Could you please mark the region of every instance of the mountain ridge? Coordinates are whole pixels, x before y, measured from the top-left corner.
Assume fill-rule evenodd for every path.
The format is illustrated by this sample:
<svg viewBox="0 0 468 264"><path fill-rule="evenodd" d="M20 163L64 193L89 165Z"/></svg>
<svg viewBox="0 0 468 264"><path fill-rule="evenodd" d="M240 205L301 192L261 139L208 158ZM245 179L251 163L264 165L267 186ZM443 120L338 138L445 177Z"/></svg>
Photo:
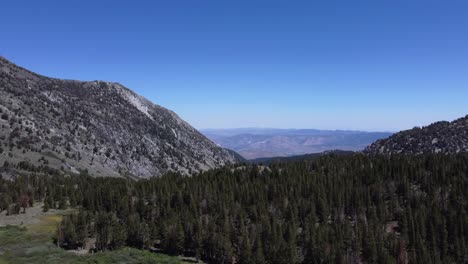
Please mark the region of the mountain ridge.
<svg viewBox="0 0 468 264"><path fill-rule="evenodd" d="M439 153L448 154L464 152L468 152L468 115L465 116L452 121L439 121L423 127L416 127L412 129L399 132L385 139L378 140L366 148L364 152L368 154L418 154Z"/></svg>
<svg viewBox="0 0 468 264"><path fill-rule="evenodd" d="M117 82L65 80L43 76L16 65L0 56L0 124L2 128L0 135L1 150L0 161L15 164L21 162L36 166L46 166L63 171L70 172L84 171L97 176L118 176L147 177L160 175L171 171L190 174L238 162L238 158L230 151L220 148L179 117L175 112L155 104Z"/></svg>

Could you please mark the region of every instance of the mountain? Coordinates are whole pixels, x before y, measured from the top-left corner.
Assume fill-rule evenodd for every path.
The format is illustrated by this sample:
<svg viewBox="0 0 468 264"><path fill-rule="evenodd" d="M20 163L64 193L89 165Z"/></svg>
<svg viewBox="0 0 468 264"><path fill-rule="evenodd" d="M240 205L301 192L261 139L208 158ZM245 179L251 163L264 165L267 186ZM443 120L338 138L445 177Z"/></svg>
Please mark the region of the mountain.
<svg viewBox="0 0 468 264"><path fill-rule="evenodd" d="M376 140L390 136L393 133L383 132L371 132L340 130L293 129L248 128L242 128L238 129L209 129L201 130L202 133L219 145L225 148L232 149L247 159L256 159L266 157L293 156L314 153L319 153L331 150L361 151L367 146Z"/></svg>
<svg viewBox="0 0 468 264"><path fill-rule="evenodd" d="M428 126L420 128L418 127L397 133L386 139L382 139L377 141L365 149L365 152L371 154L412 154L435 153L444 153L446 154L464 152L468 152L468 115L451 122L443 121L434 123Z"/></svg>
<svg viewBox="0 0 468 264"><path fill-rule="evenodd" d="M0 163L21 169L44 170L45 167L70 173L86 172L95 176L116 176L147 177L160 175L171 171L189 174L238 162L235 154L216 145L171 111L154 104L118 83L99 81L89 82L48 78L19 67L0 56Z"/></svg>

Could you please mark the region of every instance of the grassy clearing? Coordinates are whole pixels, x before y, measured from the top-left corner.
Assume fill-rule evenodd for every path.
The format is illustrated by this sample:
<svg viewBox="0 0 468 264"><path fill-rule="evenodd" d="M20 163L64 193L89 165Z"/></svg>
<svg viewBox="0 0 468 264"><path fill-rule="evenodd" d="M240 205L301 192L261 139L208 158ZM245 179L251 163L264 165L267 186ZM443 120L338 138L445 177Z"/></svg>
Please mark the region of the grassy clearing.
<svg viewBox="0 0 468 264"><path fill-rule="evenodd" d="M24 227L12 226L0 227L0 264L19 264L26 263L30 264L39 263L57 263L59 264L68 263L164 263L171 264L182 263L179 258L130 248L126 248L115 251L103 252L81 256L66 251L56 247L52 242L52 238L54 234L57 223L61 221L62 215L49 215L41 217L39 223L29 225Z"/></svg>
<svg viewBox="0 0 468 264"><path fill-rule="evenodd" d="M54 234L55 231L58 223L62 220L62 215L49 215L41 217L41 222L37 224L33 224L29 226L28 226L27 230L29 234L36 234L40 235L47 234Z"/></svg>

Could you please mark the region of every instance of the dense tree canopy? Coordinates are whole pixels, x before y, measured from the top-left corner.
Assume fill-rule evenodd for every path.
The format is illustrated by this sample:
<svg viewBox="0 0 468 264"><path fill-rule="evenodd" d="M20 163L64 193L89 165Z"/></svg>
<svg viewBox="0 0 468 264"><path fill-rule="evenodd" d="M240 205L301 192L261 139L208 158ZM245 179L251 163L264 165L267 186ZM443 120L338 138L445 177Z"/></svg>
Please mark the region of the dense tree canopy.
<svg viewBox="0 0 468 264"><path fill-rule="evenodd" d="M34 200L44 200L44 209L72 206L77 209L76 213L64 218L57 230L56 243L67 249L82 247L91 237L96 239L95 250L111 250L124 246L157 250L176 255L181 254L197 257L209 263L463 263L467 261L468 218L467 212L468 172L468 155L370 156L357 154L346 156L327 155L306 161L275 163L268 166L249 165L212 170L192 177L170 174L160 177L137 181L118 178L94 178L84 175L74 176L50 175L45 177L36 175L18 176L13 180L0 179L0 210L10 210L15 203L18 210Z"/></svg>

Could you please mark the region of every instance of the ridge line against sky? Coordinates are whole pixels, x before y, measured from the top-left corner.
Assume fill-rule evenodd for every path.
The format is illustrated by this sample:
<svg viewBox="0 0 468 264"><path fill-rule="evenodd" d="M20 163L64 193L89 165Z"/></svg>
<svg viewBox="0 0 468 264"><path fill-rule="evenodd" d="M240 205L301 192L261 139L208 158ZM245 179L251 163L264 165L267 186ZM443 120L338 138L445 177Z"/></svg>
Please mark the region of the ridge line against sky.
<svg viewBox="0 0 468 264"><path fill-rule="evenodd" d="M181 1L138 3L105 0L98 3L91 1L10 1L3 3L0 55L23 67L43 75L65 79L92 80L103 80L120 83L157 104L171 109L197 128L263 127L286 128L300 128L378 131L396 131L429 124L440 119L450 121L467 114L466 103L468 99L468 17L464 14L468 7L467 1L293 1L205 1L189 2Z"/></svg>

